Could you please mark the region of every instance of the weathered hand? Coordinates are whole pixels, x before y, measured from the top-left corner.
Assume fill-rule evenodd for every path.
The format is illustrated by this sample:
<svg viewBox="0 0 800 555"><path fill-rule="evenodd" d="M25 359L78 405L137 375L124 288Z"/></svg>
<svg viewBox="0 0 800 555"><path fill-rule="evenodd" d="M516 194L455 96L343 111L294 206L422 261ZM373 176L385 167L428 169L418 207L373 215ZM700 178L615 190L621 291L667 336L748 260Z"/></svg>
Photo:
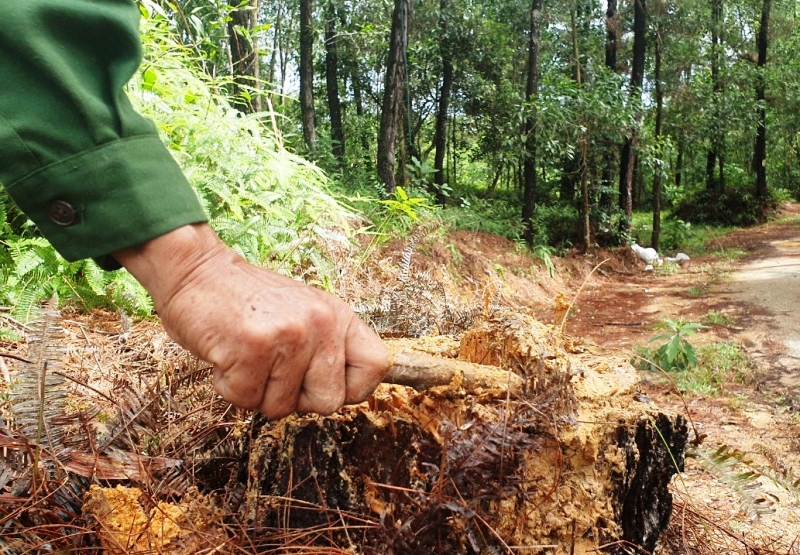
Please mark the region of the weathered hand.
<svg viewBox="0 0 800 555"><path fill-rule="evenodd" d="M151 293L165 329L177 342L214 366L215 387L222 397L240 407L257 410L272 418L282 417L295 411L329 414L344 405L361 402L369 396L389 368L389 356L385 345L352 311L344 302L331 295L270 271L253 266L222 244L209 226L203 224L183 227L146 243L114 254L117 258Z"/></svg>

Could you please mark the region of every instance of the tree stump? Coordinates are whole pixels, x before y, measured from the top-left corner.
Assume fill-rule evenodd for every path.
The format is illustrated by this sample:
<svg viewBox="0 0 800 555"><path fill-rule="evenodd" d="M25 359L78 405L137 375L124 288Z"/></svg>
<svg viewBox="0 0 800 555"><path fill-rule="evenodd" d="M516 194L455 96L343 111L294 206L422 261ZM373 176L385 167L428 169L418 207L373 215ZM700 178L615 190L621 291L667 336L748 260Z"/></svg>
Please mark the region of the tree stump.
<svg viewBox="0 0 800 555"><path fill-rule="evenodd" d="M293 416L276 422L260 420L254 424L249 442L248 485L243 504L256 546L263 550L289 546L318 553L411 554L460 554L533 552L560 554L590 553L602 547L607 552L629 552L633 544L650 553L667 524L672 502L667 487L672 476L682 468L687 429L684 419L637 399L637 373L623 357L599 353L524 314L504 313L465 332L458 346L459 359L513 370L524 380L523 392L518 397L471 394L456 385L421 393L401 385L382 385L368 404L348 408L333 417ZM443 338L403 343L440 356Z"/></svg>

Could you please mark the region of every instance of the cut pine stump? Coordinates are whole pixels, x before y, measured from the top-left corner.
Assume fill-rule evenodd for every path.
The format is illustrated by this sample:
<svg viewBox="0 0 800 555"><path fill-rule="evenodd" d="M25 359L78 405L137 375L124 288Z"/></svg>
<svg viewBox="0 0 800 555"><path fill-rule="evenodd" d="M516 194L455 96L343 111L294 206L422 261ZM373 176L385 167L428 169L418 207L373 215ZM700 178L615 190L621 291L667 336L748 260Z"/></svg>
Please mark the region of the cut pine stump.
<svg viewBox="0 0 800 555"><path fill-rule="evenodd" d="M682 466L688 431L684 419L637 399L637 374L624 357L603 353L520 313L504 313L467 331L458 342L444 337L397 341L397 346L494 366L516 373L523 381L522 393L514 396L490 385L466 392L459 381L421 393L401 385L382 385L368 404L349 408L332 417L294 416L277 421L255 422L249 440L248 485L243 504L256 544L265 551L282 545L285 552L391 554L532 553L575 554L595 552L651 552L668 522L672 502L667 483Z"/></svg>

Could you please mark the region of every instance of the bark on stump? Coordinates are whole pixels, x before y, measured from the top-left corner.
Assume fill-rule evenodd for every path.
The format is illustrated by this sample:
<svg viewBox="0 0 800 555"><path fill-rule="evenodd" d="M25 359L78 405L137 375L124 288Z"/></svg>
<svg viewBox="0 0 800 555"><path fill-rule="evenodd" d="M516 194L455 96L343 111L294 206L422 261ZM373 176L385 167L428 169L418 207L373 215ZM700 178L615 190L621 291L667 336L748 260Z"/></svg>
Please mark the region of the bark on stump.
<svg viewBox="0 0 800 555"><path fill-rule="evenodd" d="M623 552L633 544L651 552L669 517L672 502L667 486L674 473L682 467L687 431L684 419L636 399L637 374L624 358L601 354L524 314L503 314L466 332L458 345L444 349L447 339L414 340L414 345L435 354L457 350L461 359L498 366L516 372L525 380L525 392L518 399L500 398L488 388L486 394L467 394L456 385L422 393L398 385L382 385L368 405L347 409L334 417L300 416L253 425L245 506L255 536L282 538L283 545L335 548L366 554L511 553L510 546L539 546L537 553L582 554L606 545L606 552Z"/></svg>

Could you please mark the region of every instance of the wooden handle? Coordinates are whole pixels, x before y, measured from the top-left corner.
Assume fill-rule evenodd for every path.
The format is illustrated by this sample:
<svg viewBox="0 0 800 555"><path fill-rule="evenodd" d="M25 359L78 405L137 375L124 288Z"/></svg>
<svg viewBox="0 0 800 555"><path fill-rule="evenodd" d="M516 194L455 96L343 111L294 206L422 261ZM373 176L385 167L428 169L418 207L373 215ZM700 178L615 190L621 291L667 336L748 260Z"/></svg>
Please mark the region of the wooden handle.
<svg viewBox="0 0 800 555"><path fill-rule="evenodd" d="M438 386L450 386L454 388L461 388L470 393L482 390L502 391L517 394L522 391L523 379L515 374L497 367L472 363L465 361L434 356L423 352L406 349L392 349L392 363L389 371L383 379L383 383L389 383L408 386L418 390L425 390Z"/></svg>

